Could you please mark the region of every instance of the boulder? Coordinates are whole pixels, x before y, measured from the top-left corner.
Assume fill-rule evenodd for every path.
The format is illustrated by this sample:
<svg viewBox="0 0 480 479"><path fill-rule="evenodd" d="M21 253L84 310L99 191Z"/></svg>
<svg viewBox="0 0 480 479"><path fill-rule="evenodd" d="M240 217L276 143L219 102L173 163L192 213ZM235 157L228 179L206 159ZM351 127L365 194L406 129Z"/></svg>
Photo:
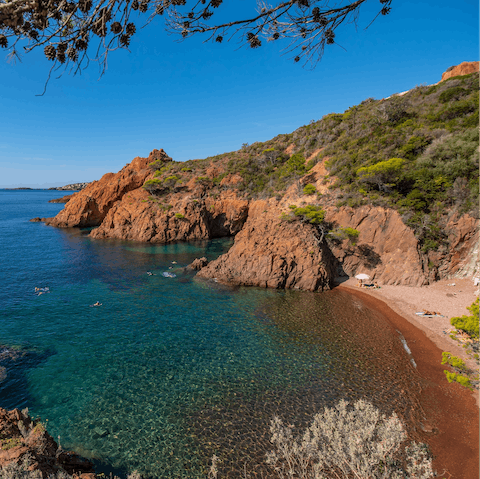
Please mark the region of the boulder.
<svg viewBox="0 0 480 479"><path fill-rule="evenodd" d="M187 268L195 271L199 271L200 270L208 264L208 261L206 257L201 257L203 258L196 258L191 264L187 266Z"/></svg>
<svg viewBox="0 0 480 479"><path fill-rule="evenodd" d="M236 235L234 244L229 251L200 270L196 277L214 279L222 283L275 288L287 288L314 291L328 290L332 287L335 275L335 259L324 243L319 241L315 226L297 221L290 223L280 219L281 211L273 198L269 200L258 200L251 203L248 218L242 230Z"/></svg>

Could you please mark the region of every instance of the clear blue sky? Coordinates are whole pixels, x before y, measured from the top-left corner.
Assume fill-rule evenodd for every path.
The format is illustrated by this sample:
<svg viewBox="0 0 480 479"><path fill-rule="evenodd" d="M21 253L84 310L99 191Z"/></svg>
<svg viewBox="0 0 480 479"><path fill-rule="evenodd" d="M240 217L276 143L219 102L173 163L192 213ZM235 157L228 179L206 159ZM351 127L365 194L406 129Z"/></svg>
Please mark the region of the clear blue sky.
<svg viewBox="0 0 480 479"><path fill-rule="evenodd" d="M0 187L30 186L35 187L57 186L78 181L91 181L110 171L116 172L136 156L146 156L154 148L163 148L174 160L183 161L239 149L244 142L265 141L281 133L287 133L330 112L341 112L369 97L380 98L424 84L437 83L448 66L479 59L479 16L477 0L437 1L426 2L394 0L391 13L364 30L380 6L379 0L371 0L361 13L357 31L351 24L338 31L336 40L345 50L336 45L328 46L323 59L313 71L304 69L287 55L281 56L281 45L273 41L258 49L240 48L236 40L223 44L202 43L200 36L177 43L176 38L166 34L160 19L143 29L132 39L131 52L118 51L111 53L107 73L99 79L98 66L94 65L75 78L66 74L58 80L52 79L44 96L40 97L49 67L40 50L23 56L22 63L10 64L0 56L0 99L2 124L0 140ZM255 6L255 0L227 0L223 6L232 16Z"/></svg>

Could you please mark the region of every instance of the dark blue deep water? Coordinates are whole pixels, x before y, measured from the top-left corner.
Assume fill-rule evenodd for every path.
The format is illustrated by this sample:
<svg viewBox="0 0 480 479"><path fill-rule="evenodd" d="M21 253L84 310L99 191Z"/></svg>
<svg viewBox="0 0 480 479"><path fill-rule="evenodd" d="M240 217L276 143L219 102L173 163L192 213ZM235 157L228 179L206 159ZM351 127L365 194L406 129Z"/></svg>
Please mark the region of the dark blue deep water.
<svg viewBox="0 0 480 479"><path fill-rule="evenodd" d="M412 367L396 333L386 321L344 292L308 293L225 287L212 282L196 280L182 269L197 257L215 258L230 247L232 240L222 239L200 243L156 245L89 239L87 230L63 230L28 221L32 218L54 216L64 205L47 203L49 199L64 196L62 191L0 191L0 407L28 407L32 416L39 416L62 446L76 451L96 461L103 470L124 474L135 469L150 478L204 477L209 460L214 453L221 458L222 477L237 476L244 466L250 471L260 470L269 442L269 422L274 413L297 425L305 425L314 413L342 398L349 399L365 397L386 411L396 410L403 417L411 416L415 401ZM35 296L34 287L48 287L51 292ZM161 276L164 271L175 272L175 279ZM102 307L90 307L98 300Z"/></svg>

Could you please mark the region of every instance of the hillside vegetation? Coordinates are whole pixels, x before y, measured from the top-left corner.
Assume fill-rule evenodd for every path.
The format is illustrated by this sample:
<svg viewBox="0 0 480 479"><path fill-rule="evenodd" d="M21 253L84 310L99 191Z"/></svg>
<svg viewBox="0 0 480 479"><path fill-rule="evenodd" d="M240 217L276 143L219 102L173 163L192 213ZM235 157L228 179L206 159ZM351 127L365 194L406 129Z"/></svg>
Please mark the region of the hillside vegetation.
<svg viewBox="0 0 480 479"><path fill-rule="evenodd" d="M154 162L155 178L147 181L144 186L157 200L162 197L168 203L168 195L194 185L201 186L204 195L216 196L223 189L233 189L246 198L282 197L290 185L297 181L319 162L323 160L328 173L324 181L329 185L327 194L318 195L318 205L355 206L370 204L397 209L406 224L414 229L424 252L445 245L446 235L442 226L453 212L466 213L478 218L479 120L478 73L451 78L434 86L419 86L404 94L380 100L368 99L342 113L328 114L320 120L301 127L292 133L279 135L267 142L244 145L240 150L203 159L184 162Z"/></svg>

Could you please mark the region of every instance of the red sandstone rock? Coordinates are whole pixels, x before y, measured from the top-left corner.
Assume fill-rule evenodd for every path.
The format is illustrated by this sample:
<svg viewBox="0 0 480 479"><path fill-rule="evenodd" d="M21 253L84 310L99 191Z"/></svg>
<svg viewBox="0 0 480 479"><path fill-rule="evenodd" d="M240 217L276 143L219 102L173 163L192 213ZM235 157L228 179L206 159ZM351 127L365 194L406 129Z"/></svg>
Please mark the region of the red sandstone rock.
<svg viewBox="0 0 480 479"><path fill-rule="evenodd" d="M73 198L59 214L47 223L59 226L85 226L100 225L89 234L94 238L114 238L157 243L166 243L238 235L230 252L203 268L199 276L215 278L224 282L280 288L294 288L311 290L328 289L335 276L367 273L378 282L385 284L421 285L455 274L472 274L474 266L478 266L478 221L466 216L452 218L447 226L451 247L449 251L422 253L413 231L405 225L396 211L372 206L334 208L326 207L326 221L342 227L353 227L361 232L355 247L347 241L318 245L313 234L314 227L297 221L290 223L279 221L280 214L291 204L313 204L319 202L314 195L305 196L302 191L303 185L312 182L321 192L326 172L323 162L319 164L289 189L280 203L273 199L266 201L251 201L240 197L234 186L243 180L239 175L227 175L220 184L221 189L213 194L193 177L172 193L160 198L152 198L142 187L144 181L154 175L147 165L154 160L171 161L163 150L154 150L148 158L137 158L116 174L107 174L99 181L91 184ZM221 164L207 168L208 175L215 177L223 171Z"/></svg>
<svg viewBox="0 0 480 479"><path fill-rule="evenodd" d="M49 200L49 203L67 203L77 194L75 193L71 194L69 194L59 198L56 198Z"/></svg>
<svg viewBox="0 0 480 479"><path fill-rule="evenodd" d="M114 203L119 200L127 193L142 186L148 176L152 174L148 166L152 161L159 159L166 161L172 161L163 150L153 150L148 158L137 157L116 174L110 173L105 174L100 180L90 183L86 188L79 192L68 202L63 210L55 217L47 220L46 224L63 227L78 227L99 226Z"/></svg>
<svg viewBox="0 0 480 479"><path fill-rule="evenodd" d="M314 226L297 221L292 223L280 220L281 212L274 199L268 201L260 200L251 203L247 222L235 238L235 243L229 251L202 269L196 276L204 278L213 278L224 283L276 288L288 288L314 291L331 289L335 275L335 260L323 243L319 244Z"/></svg>
<svg viewBox="0 0 480 479"><path fill-rule="evenodd" d="M386 284L420 285L429 283L423 269L423 263L418 250L418 242L412 229L405 225L396 211L379 207L363 206L355 209L348 207L326 209L326 221L330 222L342 227L350 227L356 229L360 232L356 246L351 246L345 241L340 245L332 247L332 252L339 261L345 273L349 276L354 276L358 273L366 273L379 282Z"/></svg>
<svg viewBox="0 0 480 479"><path fill-rule="evenodd" d="M41 424L31 419L27 414L17 409L10 411L0 408L0 435L1 439L0 456L0 467L3 468L13 463L21 465L28 454L30 464L28 468L31 471L39 470L45 478L59 470L63 470L70 474L76 473L88 473L93 474L93 464L72 452L62 451ZM88 479L95 479L94 475Z"/></svg>
<svg viewBox="0 0 480 479"><path fill-rule="evenodd" d="M462 62L461 64L454 66L450 68L442 74L442 78L441 81L444 81L449 78L456 76L465 75L479 71L479 64L478 60L473 62Z"/></svg>
<svg viewBox="0 0 480 479"><path fill-rule="evenodd" d="M172 207L168 209L163 204L148 200L148 194L142 189L137 189L124 197L111 208L99 228L92 231L91 238L115 238L158 243L204 239L235 235L241 228L248 214L248 201L237 198L235 194L225 192L216 199L209 198L203 199L193 199L188 191L175 194L169 200Z"/></svg>
<svg viewBox="0 0 480 479"><path fill-rule="evenodd" d="M450 247L447 258L443 258L442 265L439 267L443 277L449 277L453 275L472 275L480 270L479 245L479 221L466 214L462 215L460 219L456 213L449 221L445 229L448 234L448 238Z"/></svg>
<svg viewBox="0 0 480 479"><path fill-rule="evenodd" d="M186 267L192 270L198 271L205 267L208 263L208 261L206 257L201 257L203 258L197 258L189 265Z"/></svg>

